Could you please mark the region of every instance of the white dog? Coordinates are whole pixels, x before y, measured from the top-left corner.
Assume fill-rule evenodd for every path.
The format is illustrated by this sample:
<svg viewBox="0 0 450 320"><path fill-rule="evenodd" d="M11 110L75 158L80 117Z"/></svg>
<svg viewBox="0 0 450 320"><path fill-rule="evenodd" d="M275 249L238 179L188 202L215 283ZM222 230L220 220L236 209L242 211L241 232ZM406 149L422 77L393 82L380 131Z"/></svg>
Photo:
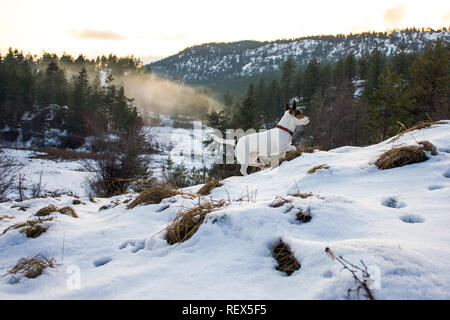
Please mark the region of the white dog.
<svg viewBox="0 0 450 320"><path fill-rule="evenodd" d="M309 122L309 118L304 116L301 111L297 110L296 100L291 107L286 103L286 109L284 115L278 123L276 127L267 131L246 135L240 138L236 144L235 153L236 158L241 167L240 171L246 177L248 166L256 166L261 168L265 167L265 163L257 163L258 157L261 159L268 159L274 156L279 156L284 157L287 151L296 150L295 146L291 145L293 135L296 127L302 125L307 125ZM209 134L216 143L235 145L235 140L222 139L212 134Z"/></svg>

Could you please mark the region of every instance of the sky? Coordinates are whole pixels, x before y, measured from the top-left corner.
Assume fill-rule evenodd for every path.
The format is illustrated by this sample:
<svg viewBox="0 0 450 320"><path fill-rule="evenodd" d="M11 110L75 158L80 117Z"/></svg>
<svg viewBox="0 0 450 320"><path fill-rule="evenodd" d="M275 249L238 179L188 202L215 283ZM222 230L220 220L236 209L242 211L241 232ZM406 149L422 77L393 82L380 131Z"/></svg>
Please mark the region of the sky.
<svg viewBox="0 0 450 320"><path fill-rule="evenodd" d="M228 42L242 40L272 40L324 34L354 33L368 31L385 31L389 29L411 27L428 27L437 28L450 26L450 1L442 0L413 1L379 0L375 1L351 0L322 0L318 1L264 0L255 1L245 0L148 0L144 1L134 0L121 1L107 0L8 0L0 0L0 52L4 53L10 47L40 55L43 51L60 53L67 52L75 56L82 53L91 58L112 52L120 56L132 54L146 62L175 54L189 46L210 42Z"/></svg>

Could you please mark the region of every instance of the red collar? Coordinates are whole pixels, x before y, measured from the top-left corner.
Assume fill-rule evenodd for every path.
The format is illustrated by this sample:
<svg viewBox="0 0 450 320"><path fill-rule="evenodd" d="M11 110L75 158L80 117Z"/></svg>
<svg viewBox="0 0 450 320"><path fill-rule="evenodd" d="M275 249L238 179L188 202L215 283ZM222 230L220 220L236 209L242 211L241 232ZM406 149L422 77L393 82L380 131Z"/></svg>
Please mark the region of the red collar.
<svg viewBox="0 0 450 320"><path fill-rule="evenodd" d="M280 125L277 125L277 129L278 128L287 132L292 136L295 135L293 134L295 133L290 130Z"/></svg>

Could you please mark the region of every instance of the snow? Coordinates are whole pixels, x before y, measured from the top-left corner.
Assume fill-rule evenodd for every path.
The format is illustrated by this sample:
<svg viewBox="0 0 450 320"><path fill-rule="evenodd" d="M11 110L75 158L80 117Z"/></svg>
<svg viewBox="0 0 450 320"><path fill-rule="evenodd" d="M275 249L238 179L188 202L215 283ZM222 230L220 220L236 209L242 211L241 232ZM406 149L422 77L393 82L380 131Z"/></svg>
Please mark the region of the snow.
<svg viewBox="0 0 450 320"><path fill-rule="evenodd" d="M21 278L19 283L11 283L9 275L0 279L0 299L347 299L347 289L355 287L351 275L323 252L327 247L357 265L361 258L370 269L379 272L378 284L371 289L377 299L450 299L450 239L448 232L450 225L450 120L432 127L407 133L395 142L387 141L367 147L343 147L328 151L317 151L283 163L279 167L249 175L228 178L206 198L225 199L230 204L211 213L192 238L180 244L169 246L164 239L165 228L181 209L195 206L199 200L177 195L158 204L139 206L129 211L123 203L115 206L111 203L134 198L137 194L127 194L109 198L96 198L95 204L82 196L80 205L72 205L73 197L42 198L26 201L30 208L25 212L12 208L13 202L0 203L0 213L16 217L0 220L0 233L12 224L24 221L45 205L73 206L79 215L77 219L54 212L55 220L47 222L49 229L38 238L30 239L15 229L0 236L0 275L12 268L19 258L32 256L40 252L57 260L57 268L47 269L36 279ZM383 152L397 146L413 145L422 140L430 140L437 148L439 154L424 162L387 170L379 170L371 163ZM301 269L288 276L275 269L276 263L269 248L280 239L288 243L301 265ZM296 209L309 209L312 217L310 223L300 223L295 220ZM290 210L290 204L275 208L269 206L278 195L291 200L295 208ZM297 191L312 192L315 196L304 199L287 195ZM329 168L306 174L311 167L327 163ZM73 286L73 277L79 274L79 286ZM98 211L103 205L110 205L109 209ZM194 192L201 186L187 188Z"/></svg>
<svg viewBox="0 0 450 320"><path fill-rule="evenodd" d="M191 120L185 120L189 128L173 128L173 121L169 116L159 115L162 125L143 128L160 145L160 153L146 155L152 175L158 179L162 179L162 168L167 162L169 156L175 165L184 164L187 169L200 169L204 167L209 168L213 165L215 158L214 154L203 148L202 142L207 133L214 129L204 126L194 126L195 122ZM5 148L3 154L14 160L16 166L21 169L17 172L25 176L25 186L29 188L34 184L38 183L42 171L42 186L44 193L65 193L85 197L90 194L86 187L86 180L95 174L85 170L85 160L68 160L58 161L36 158L44 153L30 150ZM88 137L84 146L74 151L89 152L89 146L94 138ZM8 198L18 199L18 191L14 189ZM47 135L46 141L51 142L50 135ZM115 138L111 135L110 139Z"/></svg>
<svg viewBox="0 0 450 320"><path fill-rule="evenodd" d="M34 184L38 183L42 171L42 189L49 193L63 193L72 194L78 196L87 196L88 193L84 185L87 178L93 174L83 169L85 163L81 160L73 161L58 161L35 158L39 155L45 154L36 151L15 149L3 149L2 154L14 160L14 164L18 169L17 174L22 174L25 178L24 185L29 188ZM18 198L18 190L13 190L9 197L13 199Z"/></svg>

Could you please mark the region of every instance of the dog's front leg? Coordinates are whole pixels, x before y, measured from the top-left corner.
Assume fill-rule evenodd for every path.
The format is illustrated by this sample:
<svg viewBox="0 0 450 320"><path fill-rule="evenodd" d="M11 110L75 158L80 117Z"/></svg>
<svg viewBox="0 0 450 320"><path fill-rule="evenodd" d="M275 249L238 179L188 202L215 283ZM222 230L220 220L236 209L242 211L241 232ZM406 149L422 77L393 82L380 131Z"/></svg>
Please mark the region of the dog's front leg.
<svg viewBox="0 0 450 320"><path fill-rule="evenodd" d="M289 151L296 151L297 150L296 146L292 145L289 145L288 150Z"/></svg>

